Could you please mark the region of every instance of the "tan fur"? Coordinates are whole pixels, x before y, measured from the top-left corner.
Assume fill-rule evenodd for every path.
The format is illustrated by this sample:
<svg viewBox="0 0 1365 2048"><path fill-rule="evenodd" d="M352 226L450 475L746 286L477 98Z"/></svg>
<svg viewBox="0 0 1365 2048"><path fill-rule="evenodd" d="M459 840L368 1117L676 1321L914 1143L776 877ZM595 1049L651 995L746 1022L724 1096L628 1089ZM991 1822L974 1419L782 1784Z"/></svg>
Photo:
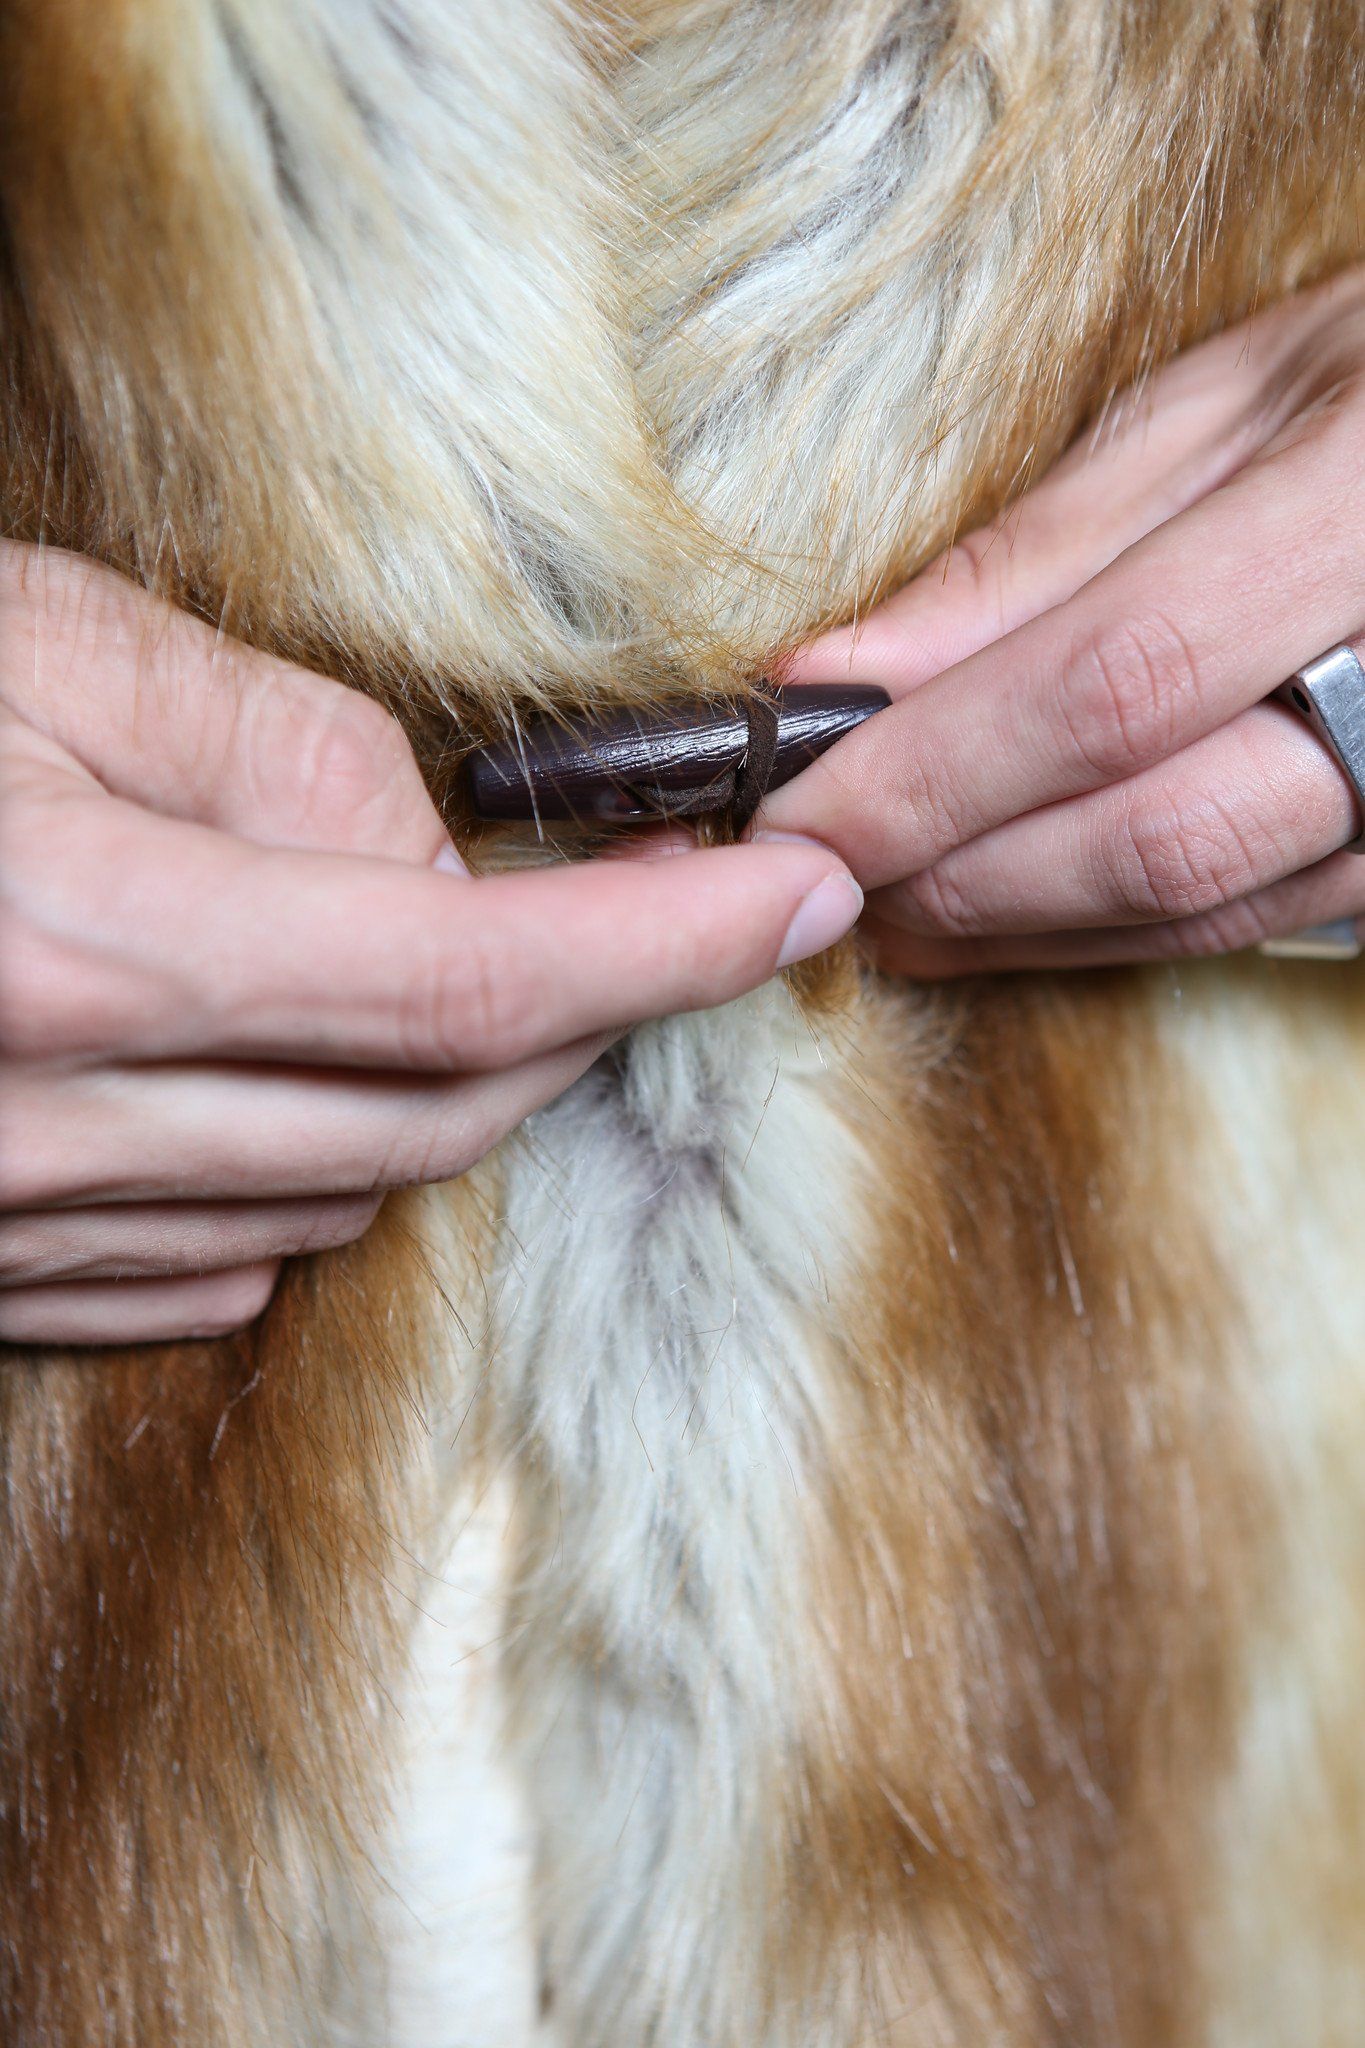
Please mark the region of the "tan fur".
<svg viewBox="0 0 1365 2048"><path fill-rule="evenodd" d="M980 6L659 4L603 26L531 4L423 24L425 63L376 32L339 58L322 9L141 0L9 6L0 28L4 527L99 555L261 643L314 662L399 706L435 784L470 737L529 707L739 685L820 622L846 619L1041 472L1120 387L1183 344L1363 253L1359 13L1327 0ZM755 1793L734 1909L710 1916L707 2005L644 1902L636 1979L562 1976L555 2007L568 2041L677 2048L745 2041L1158 2048L1260 2038L1252 1974L1285 1907L1226 1867L1251 1657L1275 1619L1286 1518L1269 1438L1246 1403L1260 1369L1255 1228L1185 1167L1220 1145L1159 973L925 993L875 987L843 962L807 991L830 1061L814 1090L864 1168L863 1236L828 1300L802 1296L820 1401L781 1391L810 1459L768 1678L793 1701L790 1746L740 1717ZM330 1979L362 1941L402 1652L403 1554L420 1507L435 1350L469 1352L396 1208L364 1248L305 1266L249 1339L112 1360L7 1359L4 1370L6 1858L0 1892L6 2035L26 2048L322 2038L371 1988ZM607 1678L619 1645L565 1599L562 1477L520 1409L502 1433L522 1492L521 1631L512 1660L530 1723L569 1666ZM1331 1925L1334 1956L1365 1942L1352 1727L1328 1716L1322 1737L1342 1846L1285 1870L1294 1916ZM471 1288L506 1248L471 1192L448 1194ZM1326 1992L1300 2048L1348 2042L1349 2003ZM1365 994L1351 976L1325 998L1361 1033ZM1318 1134L1341 1105L1297 1098L1283 1113ZM1260 980L1256 1000L1291 1015L1301 983ZM1268 1798L1258 1839L1284 1857L1285 1809ZM417 78L463 119L416 113ZM571 1947L547 1880L549 1950ZM1217 1012L1222 971L1187 977Z"/></svg>

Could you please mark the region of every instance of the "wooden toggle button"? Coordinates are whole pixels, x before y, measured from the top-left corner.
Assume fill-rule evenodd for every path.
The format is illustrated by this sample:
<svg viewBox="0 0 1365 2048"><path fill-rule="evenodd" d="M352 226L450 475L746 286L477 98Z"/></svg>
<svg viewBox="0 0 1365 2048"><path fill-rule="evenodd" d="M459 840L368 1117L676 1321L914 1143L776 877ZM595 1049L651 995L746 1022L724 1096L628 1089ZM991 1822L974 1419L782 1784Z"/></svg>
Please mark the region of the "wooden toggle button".
<svg viewBox="0 0 1365 2048"><path fill-rule="evenodd" d="M767 689L756 699L753 719L748 704L680 704L656 714L625 710L598 720L535 721L514 738L475 751L466 764L474 813L485 820L565 820L624 823L662 817L694 817L743 807L745 822L767 789L779 787L890 701L886 692L873 685L817 684ZM746 785L745 767L753 749L760 705L766 722L763 751L771 747L771 762L761 788Z"/></svg>

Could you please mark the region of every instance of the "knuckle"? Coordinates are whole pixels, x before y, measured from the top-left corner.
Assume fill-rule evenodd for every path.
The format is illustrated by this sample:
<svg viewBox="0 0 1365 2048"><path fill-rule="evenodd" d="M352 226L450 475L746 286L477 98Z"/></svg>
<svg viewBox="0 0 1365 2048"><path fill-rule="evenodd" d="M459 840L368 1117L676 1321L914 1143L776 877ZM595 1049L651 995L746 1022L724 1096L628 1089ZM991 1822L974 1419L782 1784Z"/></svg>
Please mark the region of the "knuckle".
<svg viewBox="0 0 1365 2048"><path fill-rule="evenodd" d="M968 608L984 640L997 639L1011 624L1011 591L1017 580L1017 551L1023 538L1030 553L1046 554L1052 543L1053 522L1043 501L1025 496L986 526L976 528L954 539L938 573L944 591Z"/></svg>
<svg viewBox="0 0 1365 2048"><path fill-rule="evenodd" d="M889 848L904 857L904 848L912 849L915 857L932 863L973 837L981 827L981 822L938 765L911 755L903 764L904 779L899 794L899 806L890 819Z"/></svg>
<svg viewBox="0 0 1365 2048"><path fill-rule="evenodd" d="M1255 946L1270 934L1269 923L1262 908L1252 899L1239 899L1208 915L1174 926L1172 934L1174 948L1185 958L1206 958L1244 950Z"/></svg>
<svg viewBox="0 0 1365 2048"><path fill-rule="evenodd" d="M473 931L457 959L435 945L426 960L413 969L403 1009L404 1054L417 1068L440 1072L515 1061L525 1048L542 997L530 962L518 949L501 946L492 931Z"/></svg>
<svg viewBox="0 0 1365 2048"><path fill-rule="evenodd" d="M1139 919L1186 920L1216 911L1257 887L1259 861L1249 833L1208 802L1178 811L1169 808L1129 810L1123 814L1108 865L1119 907Z"/></svg>
<svg viewBox="0 0 1365 2048"><path fill-rule="evenodd" d="M417 774L409 743L396 720L373 700L343 686L308 678L298 689L291 714L294 729L283 756L292 763L301 799L310 817L351 827L377 802L390 796L395 779Z"/></svg>
<svg viewBox="0 0 1365 2048"><path fill-rule="evenodd" d="M979 599L994 604L998 602L1000 586L999 564L1003 543L1001 526L998 522L983 528L976 528L955 538L944 557L940 577L944 592L955 592L968 599Z"/></svg>
<svg viewBox="0 0 1365 2048"><path fill-rule="evenodd" d="M948 937L967 937L979 935L981 922L970 899L952 873L951 863L943 862L907 879L901 886L905 898L921 920L933 934Z"/></svg>
<svg viewBox="0 0 1365 2048"><path fill-rule="evenodd" d="M1173 750L1203 687L1193 647L1178 627L1159 612L1149 611L1139 616L1104 622L1083 638L1062 669L1061 686L1063 719L1074 748L1088 768L1106 780L1117 780L1161 759Z"/></svg>

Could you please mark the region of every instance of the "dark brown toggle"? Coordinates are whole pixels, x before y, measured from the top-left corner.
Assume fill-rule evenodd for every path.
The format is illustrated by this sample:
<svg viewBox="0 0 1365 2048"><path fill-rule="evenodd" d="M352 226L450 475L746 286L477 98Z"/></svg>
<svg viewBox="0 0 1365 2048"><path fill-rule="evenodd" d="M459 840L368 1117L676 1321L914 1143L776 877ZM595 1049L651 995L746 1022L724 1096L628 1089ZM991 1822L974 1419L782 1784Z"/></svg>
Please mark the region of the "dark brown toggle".
<svg viewBox="0 0 1365 2048"><path fill-rule="evenodd" d="M655 715L622 711L599 721L537 721L512 740L479 749L468 758L468 779L475 814L487 820L569 820L602 823L727 813L734 832L746 825L768 790L780 786L891 700L876 685L812 685L761 689L740 705L681 704Z"/></svg>

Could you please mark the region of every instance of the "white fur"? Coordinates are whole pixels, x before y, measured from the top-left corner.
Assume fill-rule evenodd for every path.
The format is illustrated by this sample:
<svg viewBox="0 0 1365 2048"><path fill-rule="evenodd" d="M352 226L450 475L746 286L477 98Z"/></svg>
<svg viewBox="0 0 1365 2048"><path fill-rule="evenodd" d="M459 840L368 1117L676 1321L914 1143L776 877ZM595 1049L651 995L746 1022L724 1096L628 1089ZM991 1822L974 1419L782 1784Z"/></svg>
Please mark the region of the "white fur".
<svg viewBox="0 0 1365 2048"><path fill-rule="evenodd" d="M464 1490L450 1490L432 1532L432 1542L448 1544L448 1555L433 1554L419 1582L411 1658L399 1702L400 1777L387 1846L381 1938L387 1996L388 2040L400 2048L528 2048L537 2036L537 1970L530 1893L533 1838L526 1786L515 1777L507 1749L499 1662L506 1622L507 1491L497 1486L472 1506Z"/></svg>
<svg viewBox="0 0 1365 2048"><path fill-rule="evenodd" d="M1247 1588L1262 1621L1244 1647L1239 1745L1219 1805L1223 1865L1208 1946L1217 2017L1209 2048L1320 2048L1359 2041L1365 2024L1365 1942L1359 1882L1365 1863L1365 1744L1359 1733L1365 1690L1365 1623L1359 1605L1365 1542L1365 1290L1360 1284L1365 1228L1365 1048L1342 1015L1320 1001L1321 976L1308 969L1292 1002L1294 968L1236 978L1207 971L1190 975L1170 1009L1167 1043L1190 1070L1207 1113L1189 1133L1189 1170L1218 1226L1245 1315L1235 1399L1259 1452L1265 1484L1257 1531L1268 1539L1265 1585Z"/></svg>
<svg viewBox="0 0 1365 2048"><path fill-rule="evenodd" d="M803 1551L818 1516L820 1443L834 1423L818 1354L867 1220L873 1177L834 1101L837 1084L785 991L775 987L728 1011L649 1026L531 1125L510 1166L506 1243L515 1248L491 1363L499 1435L521 1471L522 1561L509 1650L521 1749L540 1813L539 1900L550 1983L570 2039L646 2044L668 2009L667 2048L794 2039L795 2015L768 2024L745 2002L758 1994L754 1960L781 1909L779 1770L812 1704L801 1653L810 1628Z"/></svg>

